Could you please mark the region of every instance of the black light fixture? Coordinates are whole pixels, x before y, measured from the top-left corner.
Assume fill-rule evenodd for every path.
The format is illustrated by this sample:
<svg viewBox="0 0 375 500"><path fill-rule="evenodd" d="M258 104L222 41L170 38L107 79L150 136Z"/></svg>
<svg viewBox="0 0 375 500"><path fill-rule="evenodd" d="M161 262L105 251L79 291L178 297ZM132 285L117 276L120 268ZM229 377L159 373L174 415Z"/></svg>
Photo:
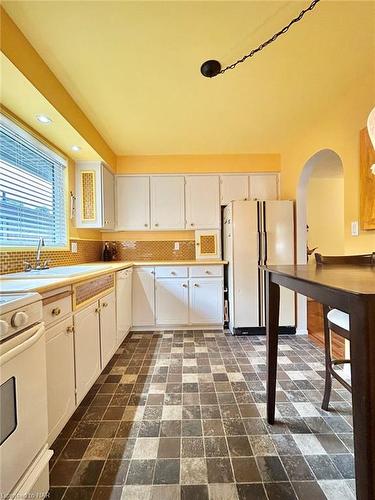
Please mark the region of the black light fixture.
<svg viewBox="0 0 375 500"><path fill-rule="evenodd" d="M211 78L224 73L228 70L233 69L239 64L243 62L247 59L253 57L256 53L261 51L267 46L273 42L280 36L285 34L289 29L292 25L298 22L302 19L306 12L313 10L316 5L320 0L313 0L309 6L305 9L301 11L299 15L291 20L288 25L284 27L267 40L259 45L257 48L253 49L247 54L240 59L222 69L220 61L214 60L208 60L204 62L201 66L200 70L202 75L206 77Z"/></svg>

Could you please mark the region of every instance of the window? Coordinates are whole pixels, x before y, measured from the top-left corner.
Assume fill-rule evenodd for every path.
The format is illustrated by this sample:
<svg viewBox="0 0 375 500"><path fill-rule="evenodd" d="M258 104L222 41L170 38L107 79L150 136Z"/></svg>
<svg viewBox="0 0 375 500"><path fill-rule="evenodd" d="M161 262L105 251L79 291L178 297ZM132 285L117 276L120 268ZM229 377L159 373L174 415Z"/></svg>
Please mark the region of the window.
<svg viewBox="0 0 375 500"><path fill-rule="evenodd" d="M65 200L65 175L66 161L4 116L0 116L0 246L5 247L26 247L36 245L39 238L44 238L46 246L57 247L67 246L67 236Z"/></svg>

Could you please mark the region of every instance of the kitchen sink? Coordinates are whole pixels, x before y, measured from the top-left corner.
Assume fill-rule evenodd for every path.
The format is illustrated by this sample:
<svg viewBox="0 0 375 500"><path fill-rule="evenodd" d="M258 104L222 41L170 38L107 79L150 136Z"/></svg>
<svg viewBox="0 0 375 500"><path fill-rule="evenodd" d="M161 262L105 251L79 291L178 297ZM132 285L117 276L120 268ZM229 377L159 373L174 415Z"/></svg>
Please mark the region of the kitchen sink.
<svg viewBox="0 0 375 500"><path fill-rule="evenodd" d="M63 266L46 269L37 270L33 270L26 272L22 272L7 274L1 276L2 279L7 279L44 278L48 279L55 278L67 278L76 276L81 274L95 272L104 270L112 268L107 264L84 264L86 265Z"/></svg>

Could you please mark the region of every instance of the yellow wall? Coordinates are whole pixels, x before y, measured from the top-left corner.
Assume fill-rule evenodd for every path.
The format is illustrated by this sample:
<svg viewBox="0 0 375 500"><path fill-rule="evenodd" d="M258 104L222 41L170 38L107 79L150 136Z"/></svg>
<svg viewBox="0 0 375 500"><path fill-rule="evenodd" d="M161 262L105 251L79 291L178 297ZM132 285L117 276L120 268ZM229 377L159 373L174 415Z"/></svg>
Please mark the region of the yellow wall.
<svg viewBox="0 0 375 500"><path fill-rule="evenodd" d="M375 102L375 74L369 74L367 79L354 80L351 88L343 95L338 96L336 101L331 104L317 120L312 121L308 129L301 130L300 135L292 139L282 152L281 181L281 194L283 198L295 198L297 187L302 170L309 158L319 151L326 148L331 149L339 155L342 161L344 170L344 237L345 253L350 254L367 252L375 250L375 231L361 231L358 237L351 236L351 221L359 220L360 209L359 200L359 131L366 126L367 118Z"/></svg>
<svg viewBox="0 0 375 500"><path fill-rule="evenodd" d="M121 156L117 158L117 173L192 173L227 172L254 172L261 171L276 172L280 171L281 163L281 159L279 154L239 154L237 155L172 155L150 156Z"/></svg>
<svg viewBox="0 0 375 500"><path fill-rule="evenodd" d="M2 7L0 5L0 18L1 50L5 55L18 69L39 91L55 108L81 135L97 152L109 166L110 165L114 170L116 166L116 156L108 145L99 133L52 72Z"/></svg>

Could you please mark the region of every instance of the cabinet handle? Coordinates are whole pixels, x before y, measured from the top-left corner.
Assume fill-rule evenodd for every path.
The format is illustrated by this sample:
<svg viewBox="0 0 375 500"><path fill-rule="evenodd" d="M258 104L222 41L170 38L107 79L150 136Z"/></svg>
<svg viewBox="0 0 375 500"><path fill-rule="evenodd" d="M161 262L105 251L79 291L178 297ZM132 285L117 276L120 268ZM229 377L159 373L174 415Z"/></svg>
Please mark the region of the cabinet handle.
<svg viewBox="0 0 375 500"><path fill-rule="evenodd" d="M206 270L205 272L206 274L210 274L212 273L208 270Z"/></svg>
<svg viewBox="0 0 375 500"><path fill-rule="evenodd" d="M190 226L194 226L194 223L190 223Z"/></svg>
<svg viewBox="0 0 375 500"><path fill-rule="evenodd" d="M102 306L104 308L108 307L108 303L103 303Z"/></svg>
<svg viewBox="0 0 375 500"><path fill-rule="evenodd" d="M51 312L53 316L57 316L60 315L61 311L62 310L58 307L57 307L53 309L52 310Z"/></svg>
<svg viewBox="0 0 375 500"><path fill-rule="evenodd" d="M194 287L199 287L199 284L195 283L194 282Z"/></svg>
<svg viewBox="0 0 375 500"><path fill-rule="evenodd" d="M176 272L172 271L171 274L172 275L176 275Z"/></svg>
<svg viewBox="0 0 375 500"><path fill-rule="evenodd" d="M155 223L155 227L158 227L160 225L157 223Z"/></svg>
<svg viewBox="0 0 375 500"><path fill-rule="evenodd" d="M100 307L97 307L95 310L96 313L99 313L101 309Z"/></svg>
<svg viewBox="0 0 375 500"><path fill-rule="evenodd" d="M182 284L182 287L187 288L187 284Z"/></svg>
<svg viewBox="0 0 375 500"><path fill-rule="evenodd" d="M148 227L148 224L146 223L145 222L144 227Z"/></svg>
<svg viewBox="0 0 375 500"><path fill-rule="evenodd" d="M66 330L67 333L73 333L74 331L74 326L68 326Z"/></svg>

